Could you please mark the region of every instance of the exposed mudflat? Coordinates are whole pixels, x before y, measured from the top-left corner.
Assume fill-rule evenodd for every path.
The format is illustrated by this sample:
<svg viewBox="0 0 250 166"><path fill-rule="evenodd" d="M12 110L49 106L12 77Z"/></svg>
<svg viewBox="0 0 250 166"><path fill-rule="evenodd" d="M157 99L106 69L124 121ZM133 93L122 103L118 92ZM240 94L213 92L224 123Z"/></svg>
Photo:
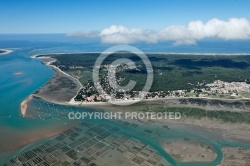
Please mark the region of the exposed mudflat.
<svg viewBox="0 0 250 166"><path fill-rule="evenodd" d="M39 97L45 100L53 102L69 102L77 93L81 86L77 80L68 75L67 75L59 70L59 69L53 66L52 67L55 72L55 75L42 87L37 91L35 92L35 96Z"/></svg>

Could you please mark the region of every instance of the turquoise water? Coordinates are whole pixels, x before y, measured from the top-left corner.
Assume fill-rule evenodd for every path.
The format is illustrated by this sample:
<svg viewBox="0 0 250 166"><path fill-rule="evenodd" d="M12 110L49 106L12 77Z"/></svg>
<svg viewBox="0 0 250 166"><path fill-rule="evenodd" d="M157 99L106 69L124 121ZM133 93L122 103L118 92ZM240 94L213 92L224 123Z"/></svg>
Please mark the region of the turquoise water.
<svg viewBox="0 0 250 166"><path fill-rule="evenodd" d="M7 55L0 56L0 113L0 132L7 130L11 132L16 130L23 131L30 131L45 127L61 124L68 121L66 117L68 111L89 111L89 109L61 106L34 99L31 104L34 111L35 110L40 111L41 115L49 115L39 119L33 119L23 118L20 114L20 103L32 93L43 85L53 76L54 72L48 67L41 64L40 60L31 58L32 55L41 53L64 52L72 52L103 51L104 49L109 47L109 45L103 45L95 41L84 41L80 39L65 38L63 35L48 36L38 35L28 35L24 36L20 35L16 36L10 35L0 35L0 48L12 48L13 52ZM246 144L233 141L219 140L215 138L210 138L184 126L174 127L164 134L160 136L150 138L142 134L142 129L147 128L154 130L156 126L146 125L138 129L134 129L124 126L117 122L111 121L104 121L102 122L118 126L122 131L123 134L145 142L153 147L173 165L186 165L190 166L201 165L214 165L219 164L222 158L221 148L225 146L232 146L250 148L250 146ZM211 145L219 155L215 161L206 163L178 163L168 154L163 150L159 142L165 139L182 139L187 138L191 140L201 140L205 143ZM196 47L192 46L185 46L173 47L170 43L165 43L153 46L143 45L134 45L147 52L153 51L162 52L184 52L204 52L245 53L250 53L250 42L246 41L236 42L236 43L216 41L220 47L216 48L214 42L208 41L201 41ZM39 144L38 140L35 144Z"/></svg>
<svg viewBox="0 0 250 166"><path fill-rule="evenodd" d="M99 124L99 123L112 126L116 126L120 129L119 133L136 139L141 141L151 146L161 154L171 165L190 166L200 166L198 165L213 166L221 163L223 155L220 148L227 147L239 147L246 148L250 149L250 145L230 140L225 140L210 136L201 132L191 126L174 124L176 125L168 125L169 129L162 128L162 124L157 123L151 124L147 124L139 122L132 122L135 124L139 124L137 128L130 127L132 126L121 124L125 121L107 120L94 120L84 119L85 122L88 121L95 124ZM193 162L181 163L174 160L169 154L165 152L162 146L162 142L168 140L183 140L184 138L193 141L198 141L207 145L209 145L217 152L218 156L214 161L210 162ZM45 124L49 126L54 124L52 123L59 119L64 122L67 121L67 113L73 111L93 111L91 110L87 110L83 108L79 108L67 106L63 106L51 103L45 102L39 99L34 99L31 103L32 108L35 107L40 108L39 112L45 112L48 110L53 113L51 115L43 116L46 122L51 122L51 124ZM48 139L43 139L25 147L17 151L12 154L6 159L10 159L13 155L17 155L25 151L33 148L49 140L53 139L53 137ZM151 135L144 132L145 129L151 130L156 133L160 133L160 135Z"/></svg>

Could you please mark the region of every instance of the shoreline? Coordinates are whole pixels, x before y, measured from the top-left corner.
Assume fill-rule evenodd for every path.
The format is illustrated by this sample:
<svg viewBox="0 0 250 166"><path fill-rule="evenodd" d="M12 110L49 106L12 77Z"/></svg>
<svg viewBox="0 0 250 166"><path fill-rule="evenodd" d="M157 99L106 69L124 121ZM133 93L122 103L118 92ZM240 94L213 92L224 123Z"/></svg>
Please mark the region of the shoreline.
<svg viewBox="0 0 250 166"><path fill-rule="evenodd" d="M43 63L46 65L52 68L52 69L56 69L57 70L65 75L66 75L74 79L75 80L82 86L82 85L79 80L65 72L61 70L61 69L54 65L51 64L56 61L57 61L56 58L55 60ZM31 56L31 58L34 58L45 59L49 58L54 59L49 56L39 57L36 57L40 55L33 55L35 56Z"/></svg>
<svg viewBox="0 0 250 166"><path fill-rule="evenodd" d="M176 101L184 99L205 100L210 101L216 101L233 102L239 102L250 101L250 98L236 99L224 99L218 98L200 97L168 97L164 98L148 99L143 99L135 103L150 102L171 101ZM71 101L63 103L65 106L65 104L71 106L80 106L84 107L93 106L109 106L116 105L111 103L117 103L117 105L122 104L125 104L130 102L133 103L136 101L134 100L123 100L110 103L111 102L87 102L81 101L83 102L78 101L74 101L74 98L72 98ZM201 106L191 105L193 106L187 105L187 107L199 107ZM60 102L54 102L57 104L63 104ZM249 110L245 110L245 112L249 112ZM225 110L228 111L235 111L233 110ZM180 106L183 105L185 104L180 104ZM205 107L203 108L207 110L209 110L205 108ZM49 102L51 102L50 100ZM242 111L243 113L243 110Z"/></svg>
<svg viewBox="0 0 250 166"><path fill-rule="evenodd" d="M55 71L55 73L53 77L49 80L41 87L37 90L31 94L24 100L22 102L20 106L21 108L21 115L24 116L27 114L27 103L34 97L42 99L42 100L57 104L64 105L70 105L69 102L77 95L79 91L82 87L81 83L75 78L54 65L51 64L57 60L52 58L51 58L48 56L46 57L37 57L43 60L40 62L47 66L51 68L51 69ZM56 98L52 100L50 99L46 99L46 97L38 94L36 93L38 92L47 85L50 81L54 79L54 77L58 74L66 77L69 79L73 80L78 84L75 86L79 87L79 88L74 96L70 100L66 101L60 101L56 99ZM33 58L37 58L36 55L34 56L31 57ZM48 59L50 58L51 60L47 61L45 60Z"/></svg>
<svg viewBox="0 0 250 166"><path fill-rule="evenodd" d="M149 99L143 99L137 102L139 103L139 102L156 101L174 100L183 99L201 99L210 100L227 101L240 101L249 100L250 102L250 98L238 99L224 99L216 98L198 97L169 97L165 98ZM30 94L35 97L40 98L46 101L57 104L66 104L71 106L72 105L82 106L89 105L113 105L112 103L106 102L86 102L74 101L73 102L74 98L71 99L71 101L64 102L56 101L49 101L40 96L35 94ZM130 102L136 101L134 100L125 100L123 101L117 101L117 103Z"/></svg>
<svg viewBox="0 0 250 166"><path fill-rule="evenodd" d="M185 52L182 53L178 52L143 52L146 54L156 54L173 55L200 55L217 56L250 56L250 53L200 53L194 52L196 53L190 52L191 53ZM70 52L72 53L64 52L60 52L45 54L36 54L30 57L35 58L38 56L44 55L45 58L45 55L48 56L51 54L55 55L70 54L89 54L87 53L91 54L96 53L100 54L103 52L97 52L91 51L93 52L89 51L87 52L81 51L83 52ZM109 53L108 51L107 53ZM112 53L111 51L110 53ZM121 54L123 54L122 52Z"/></svg>
<svg viewBox="0 0 250 166"><path fill-rule="evenodd" d="M27 112L28 103L33 97L32 93L29 97L28 95L28 99L27 97L20 105L21 109L21 113L23 117L25 117Z"/></svg>
<svg viewBox="0 0 250 166"><path fill-rule="evenodd" d="M82 85L78 79L61 70L61 69L54 65L51 64L56 61L58 61L54 58L51 58L49 54L41 57L37 57L44 54L37 54L30 57L33 58L37 58L42 59L42 63L50 67L55 71L57 72L57 71L68 77L69 77L77 82L80 86L80 87L74 97L72 98L68 101L57 101L56 99L51 100L45 99L45 98L34 93L33 93L26 99L21 103L27 103L27 99L31 96L37 97L49 102L62 105L75 106L79 106L86 107L91 106L89 107L96 106L107 106L114 105L109 102L90 102L78 101L74 101L75 96L77 95L79 91L82 87ZM191 99L211 100L224 101L229 101L227 102L234 101L250 101L250 98L227 99L221 98L200 97L166 97L164 98L163 98L143 99L137 102L157 101L168 101L172 100ZM122 103L126 103L130 102L132 103L136 101L134 100L120 100L118 101L114 101L118 103L116 104ZM21 109L22 115L25 115L26 113L27 106L23 105L25 106ZM71 53L52 53L55 54L73 54ZM100 53L98 52L85 52L88 53ZM52 60L45 62L47 61L45 60L50 58ZM48 80L48 82L39 89L47 85L46 84L51 80ZM50 78L53 79L53 78L54 77ZM194 107L196 106L194 105L193 105Z"/></svg>

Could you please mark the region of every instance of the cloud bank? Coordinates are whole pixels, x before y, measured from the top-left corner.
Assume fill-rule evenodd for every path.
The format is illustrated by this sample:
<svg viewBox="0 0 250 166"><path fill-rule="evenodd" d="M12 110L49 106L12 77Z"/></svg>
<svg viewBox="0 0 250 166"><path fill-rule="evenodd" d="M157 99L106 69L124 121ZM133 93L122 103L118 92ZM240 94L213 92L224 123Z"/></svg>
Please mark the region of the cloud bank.
<svg viewBox="0 0 250 166"><path fill-rule="evenodd" d="M172 25L165 28L161 30L154 30L135 28L130 28L123 26L113 25L100 31L82 32L72 33L68 35L88 38L99 37L103 43L116 44L128 44L140 42L155 43L165 41L174 41L176 45L181 44L195 44L197 40L208 38L218 38L226 40L246 39L250 39L250 23L247 19L243 18L232 18L226 21L215 18L205 22L199 20L195 21L191 21L187 26L177 25Z"/></svg>

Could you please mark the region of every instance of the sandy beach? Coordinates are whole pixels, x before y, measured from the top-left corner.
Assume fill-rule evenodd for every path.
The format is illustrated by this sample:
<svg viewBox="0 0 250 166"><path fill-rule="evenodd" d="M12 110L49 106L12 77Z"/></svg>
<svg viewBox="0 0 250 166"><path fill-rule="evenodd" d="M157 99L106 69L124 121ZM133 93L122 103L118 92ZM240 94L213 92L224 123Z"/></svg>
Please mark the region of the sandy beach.
<svg viewBox="0 0 250 166"><path fill-rule="evenodd" d="M26 116L27 106L28 102L34 97L31 95L22 102L20 108L21 106L21 112L22 116L26 117L24 116Z"/></svg>

